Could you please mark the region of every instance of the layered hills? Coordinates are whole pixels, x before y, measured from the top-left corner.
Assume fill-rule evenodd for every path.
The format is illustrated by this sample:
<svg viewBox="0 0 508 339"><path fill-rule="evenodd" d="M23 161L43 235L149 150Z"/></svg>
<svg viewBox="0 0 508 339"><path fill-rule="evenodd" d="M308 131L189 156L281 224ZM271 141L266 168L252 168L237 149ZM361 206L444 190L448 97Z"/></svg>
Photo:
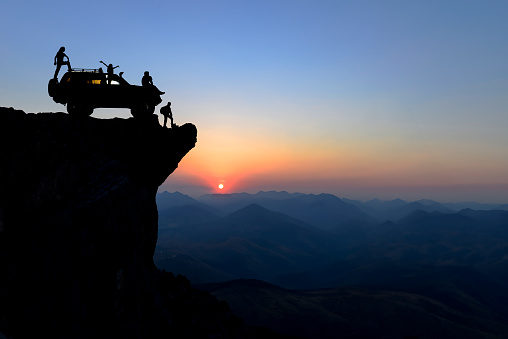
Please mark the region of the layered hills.
<svg viewBox="0 0 508 339"><path fill-rule="evenodd" d="M486 308L482 309L486 314L461 311L435 298L412 292L349 286L343 286L330 289L308 290L288 290L257 280L236 280L224 283L199 286L213 293L217 298L226 300L234 312L251 324L259 324L298 338L319 338L323 339L348 338L394 339L399 338L497 338L496 334L506 333L507 327L501 319L497 318Z"/></svg>
<svg viewBox="0 0 508 339"><path fill-rule="evenodd" d="M508 301L508 260L508 212L493 204L489 210L460 209L474 204L442 204L432 201L407 202L402 200L362 202L344 199L326 194L312 195L282 192L262 192L255 194L210 195L194 199L175 193L164 192L157 195L162 214L170 209L169 195L201 219L173 219L170 214L161 219L158 244L154 259L159 267L186 275L195 284L210 291L218 298L226 300L234 312L242 317L249 325L266 326L286 334L308 338L401 338L405 337L438 338L458 337L471 338L492 338L508 336L508 315L505 306ZM312 218L317 209L322 214L318 220ZM339 211L344 211L341 218L332 217Z"/></svg>

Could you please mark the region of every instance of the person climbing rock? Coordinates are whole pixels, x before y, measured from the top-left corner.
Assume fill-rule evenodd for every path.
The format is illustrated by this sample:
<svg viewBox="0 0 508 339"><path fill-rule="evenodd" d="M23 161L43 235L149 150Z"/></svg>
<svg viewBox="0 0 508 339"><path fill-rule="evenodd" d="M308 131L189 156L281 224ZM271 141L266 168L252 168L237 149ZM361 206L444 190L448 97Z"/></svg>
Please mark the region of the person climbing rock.
<svg viewBox="0 0 508 339"><path fill-rule="evenodd" d="M171 107L171 102L168 102L166 106L161 107L160 112L164 117L164 127L167 128L167 122L168 118L170 119L172 128L176 126L174 125L173 121L173 117Z"/></svg>

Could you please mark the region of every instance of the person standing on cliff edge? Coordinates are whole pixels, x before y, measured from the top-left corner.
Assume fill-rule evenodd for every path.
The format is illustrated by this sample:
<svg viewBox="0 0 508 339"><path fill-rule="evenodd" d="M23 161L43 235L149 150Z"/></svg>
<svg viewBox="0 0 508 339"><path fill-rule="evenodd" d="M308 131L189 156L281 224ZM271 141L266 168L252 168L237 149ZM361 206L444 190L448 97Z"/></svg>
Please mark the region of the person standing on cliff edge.
<svg viewBox="0 0 508 339"><path fill-rule="evenodd" d="M62 65L67 65L68 67L68 71L71 71L71 67L69 57L64 53L66 48L62 46L59 50L55 56L54 61L54 65L56 65L57 66L55 71L54 78L55 79L57 79L59 71ZM65 61L64 58L68 58Z"/></svg>

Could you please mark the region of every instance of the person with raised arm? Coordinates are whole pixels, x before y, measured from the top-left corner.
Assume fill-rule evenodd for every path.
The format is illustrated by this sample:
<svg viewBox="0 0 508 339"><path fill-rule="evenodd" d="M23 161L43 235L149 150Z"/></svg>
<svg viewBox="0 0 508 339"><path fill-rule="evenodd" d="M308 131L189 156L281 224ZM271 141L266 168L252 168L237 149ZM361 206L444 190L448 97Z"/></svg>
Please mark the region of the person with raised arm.
<svg viewBox="0 0 508 339"><path fill-rule="evenodd" d="M62 65L67 65L68 67L68 71L71 71L71 67L69 58L65 53L65 47L62 46L59 50L55 56L54 61L54 65L56 65L57 66L54 74L54 79L57 79L58 75L59 72ZM68 60L63 60L66 58Z"/></svg>
<svg viewBox="0 0 508 339"><path fill-rule="evenodd" d="M108 65L102 61L99 62L103 64L107 67L107 83L110 84L111 84L111 81L114 76L114 69L119 67L119 65L113 67L113 65L111 64Z"/></svg>

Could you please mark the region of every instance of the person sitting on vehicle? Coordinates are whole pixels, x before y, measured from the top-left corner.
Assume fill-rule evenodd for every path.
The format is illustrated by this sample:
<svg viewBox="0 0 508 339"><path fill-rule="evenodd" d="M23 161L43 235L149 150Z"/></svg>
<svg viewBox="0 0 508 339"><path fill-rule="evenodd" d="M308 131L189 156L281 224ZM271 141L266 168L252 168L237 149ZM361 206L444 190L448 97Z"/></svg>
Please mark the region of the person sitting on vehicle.
<svg viewBox="0 0 508 339"><path fill-rule="evenodd" d="M171 102L168 102L166 106L162 107L161 106L160 112L164 117L164 127L167 128L167 119L169 118L171 121L171 126L172 128L176 126L174 125L173 121L173 117L171 109Z"/></svg>
<svg viewBox="0 0 508 339"><path fill-rule="evenodd" d="M108 84L111 84L111 81L114 76L114 69L119 67L119 65L113 67L113 65L111 64L108 65L102 61L99 61L107 67L108 80L107 81Z"/></svg>
<svg viewBox="0 0 508 339"><path fill-rule="evenodd" d="M62 65L67 65L68 67L68 71L71 71L71 67L69 57L64 53L66 48L62 46L59 50L55 56L54 61L54 65L56 65L57 66L55 71L54 78L57 79L59 71ZM68 58L65 61L64 58Z"/></svg>
<svg viewBox="0 0 508 339"><path fill-rule="evenodd" d="M160 95L164 94L165 92L160 91L153 83L152 77L150 76L148 71L145 71L141 81L143 87L150 87L150 86L156 90L159 94Z"/></svg>
<svg viewBox="0 0 508 339"><path fill-rule="evenodd" d="M106 77L103 71L102 67L100 67L98 71L98 72L100 75L100 84L102 85L106 84Z"/></svg>

